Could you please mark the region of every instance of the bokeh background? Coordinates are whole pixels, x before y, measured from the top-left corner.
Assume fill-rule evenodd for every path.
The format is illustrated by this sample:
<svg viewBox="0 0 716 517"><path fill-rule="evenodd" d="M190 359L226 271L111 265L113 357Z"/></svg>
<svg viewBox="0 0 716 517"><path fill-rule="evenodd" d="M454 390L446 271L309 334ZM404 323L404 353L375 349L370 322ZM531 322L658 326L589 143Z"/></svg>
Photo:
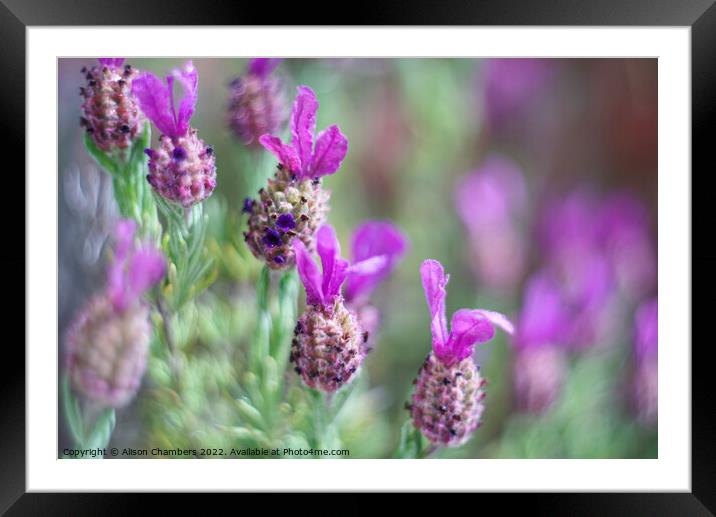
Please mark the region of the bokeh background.
<svg viewBox="0 0 716 517"><path fill-rule="evenodd" d="M559 290L606 275L595 302L579 315L567 301L562 304L568 324L586 316L592 332L586 337L557 344L560 366L533 364L557 388L548 407L526 407L517 390L519 342L500 332L475 355L489 384L482 426L465 446L441 452L442 457L495 458L606 458L657 457L656 419L644 416L636 391L635 314L640 304L656 296L657 102L657 60L645 59L285 59L277 69L291 103L297 84L308 84L319 97L318 129L337 123L349 140L349 152L340 171L323 182L332 191L330 219L348 255L351 231L365 219L390 219L406 234L411 249L372 299L382 312L381 330L360 379L360 397L342 413L338 431L353 457L390 457L398 442L415 376L431 345L429 318L417 268L426 257L440 260L451 276L447 301L448 314L461 307L501 310L519 324L528 287L535 274L553 270ZM244 145L229 130L226 113L231 80L245 72L247 59L193 59L199 73L199 103L191 123L215 150L218 187L204 207L210 218L209 248L218 266L218 279L187 318L177 340L190 377L182 406L173 403L162 386L163 365L151 363L140 394L130 407L119 411L113 446L230 446L231 435L222 432L235 418L226 402L242 371L241 360L255 318L254 283L260 266L243 244L242 201L273 172L274 160L267 152ZM103 248L116 215L109 176L97 168L82 146L79 88L85 81L80 69L95 60L62 59L58 61L59 133L59 327L61 348L68 323L91 294L101 288L106 263ZM185 59L128 59L134 67L161 75L182 64ZM586 242L587 250L565 266L561 249ZM627 229L616 250L601 238L603 231ZM68 444L63 421L59 422L59 449ZM584 264L598 255L608 272ZM465 186L468 177L482 178L474 191ZM499 177L503 168L509 168L507 186Z"/></svg>

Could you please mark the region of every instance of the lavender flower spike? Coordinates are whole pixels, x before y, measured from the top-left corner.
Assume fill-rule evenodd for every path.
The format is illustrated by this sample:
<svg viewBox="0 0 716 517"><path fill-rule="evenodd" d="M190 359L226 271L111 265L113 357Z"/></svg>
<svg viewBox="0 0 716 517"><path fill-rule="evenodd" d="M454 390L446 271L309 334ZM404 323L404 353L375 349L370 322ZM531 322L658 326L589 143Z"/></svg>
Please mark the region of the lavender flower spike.
<svg viewBox="0 0 716 517"><path fill-rule="evenodd" d="M446 286L448 279L441 264L434 260L425 260L420 269L422 280L431 317L432 339L432 350L419 371L410 409L414 425L434 444L455 447L467 441L472 433L480 424L480 418L484 408L482 401L485 395L484 383L471 356L475 344L486 342L494 336L496 325L511 334L514 330L512 325L504 315L492 311L461 309L454 313L449 330L445 313Z"/></svg>
<svg viewBox="0 0 716 517"><path fill-rule="evenodd" d="M132 90L145 114L162 133L159 142L159 149L146 149L149 159L149 174L147 178L150 184L161 196L186 208L203 201L210 196L216 185L216 172L213 148L197 137L197 130L190 128L190 119L194 112L198 98L198 73L192 62L188 61L181 70L174 70L165 80L166 84L151 73L143 73L134 81ZM177 109L174 102L173 85L175 80L181 84L184 91L184 95Z"/></svg>
<svg viewBox="0 0 716 517"><path fill-rule="evenodd" d="M536 414L543 414L555 403L561 388L565 371L565 357L564 345L569 333L569 318L558 285L547 272L541 272L532 277L528 283L519 319L518 330L513 341L515 352L513 367L513 381L516 404L522 410Z"/></svg>
<svg viewBox="0 0 716 517"><path fill-rule="evenodd" d="M246 145L259 146L259 137L264 134L278 132L286 120L287 116L285 89L282 80L271 73L281 61L280 59L257 58L250 61L245 74L231 81L229 106L227 110L228 124L234 135Z"/></svg>
<svg viewBox="0 0 716 517"><path fill-rule="evenodd" d="M122 68L123 58L99 58L100 66L83 67L82 72L87 80L86 86L80 88L80 94L83 98L82 113L80 124L91 137L97 147L107 153L128 148L143 128L145 119L132 92L132 83L139 73L129 65Z"/></svg>
<svg viewBox="0 0 716 517"><path fill-rule="evenodd" d="M367 352L364 334L359 326L356 314L346 306L340 292L342 284L351 272L366 272L375 271L384 266L385 258L375 257L352 265L345 259L340 257L340 247L332 226L324 225L317 231L317 247L322 266L321 272L303 242L296 237L293 242L298 273L306 291L306 310L297 322L290 359L295 365L295 369L307 386L327 392L333 392L349 381L360 367Z"/></svg>
<svg viewBox="0 0 716 517"><path fill-rule="evenodd" d="M333 125L319 134L314 143L316 113L319 105L313 91L305 86L299 86L290 119L291 141L287 145L277 137L265 134L259 140L263 146L278 157L279 163L275 176L269 180L267 188L259 190L259 199L253 203L245 239L254 256L263 260L273 269L285 269L293 266L295 262L294 251L290 243L297 236L311 252L314 248L314 234L325 220L328 207L329 194L321 188L321 176L336 173L347 152L348 142L337 126ZM295 222L295 227L287 230L276 225L284 214L290 214ZM280 242L271 239L270 246L265 237L275 232L280 236Z"/></svg>
<svg viewBox="0 0 716 517"><path fill-rule="evenodd" d="M654 298L641 304L637 310L635 317L634 357L631 379L631 391L630 396L632 408L638 422L647 427L656 425L658 415L658 300Z"/></svg>
<svg viewBox="0 0 716 517"><path fill-rule="evenodd" d="M114 238L114 260L109 269L106 291L91 300L72 324L67 337L67 367L73 388L100 406L121 407L129 403L139 388L146 365L152 328L149 318L149 306L141 300L144 293L159 281L165 274L165 261L160 252L148 244L136 246L134 240L136 225L133 221L123 220L117 226Z"/></svg>

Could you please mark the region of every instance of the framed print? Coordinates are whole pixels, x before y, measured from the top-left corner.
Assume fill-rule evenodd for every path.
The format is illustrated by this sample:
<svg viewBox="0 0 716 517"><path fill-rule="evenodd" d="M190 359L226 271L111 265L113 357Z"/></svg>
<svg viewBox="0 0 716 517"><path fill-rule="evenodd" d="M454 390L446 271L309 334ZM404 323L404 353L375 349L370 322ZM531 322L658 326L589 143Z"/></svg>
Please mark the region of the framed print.
<svg viewBox="0 0 716 517"><path fill-rule="evenodd" d="M216 492L327 491L562 492L535 502L551 515L559 497L569 497L569 508L708 514L715 504L703 340L692 340L691 268L711 271L711 252L692 249L692 224L705 224L710 214L693 217L693 198L710 190L692 190L692 168L708 158L704 132L713 117L713 74L709 71L716 11L708 2L583 12L575 7L550 15L496 6L492 16L461 3L450 16L427 5L404 16L387 15L380 26L246 26L217 10L188 19L175 2L168 18L154 3L135 21L126 8L113 17L98 8L63 10L8 3L0 7L7 37L2 65L19 79L8 83L3 102L6 141L21 149L19 127L25 127L26 350L24 379L8 377L5 433L5 506L11 514L56 512L64 503L76 515L80 496L56 500L51 492ZM9 270L19 270L18 253L9 245L3 259Z"/></svg>

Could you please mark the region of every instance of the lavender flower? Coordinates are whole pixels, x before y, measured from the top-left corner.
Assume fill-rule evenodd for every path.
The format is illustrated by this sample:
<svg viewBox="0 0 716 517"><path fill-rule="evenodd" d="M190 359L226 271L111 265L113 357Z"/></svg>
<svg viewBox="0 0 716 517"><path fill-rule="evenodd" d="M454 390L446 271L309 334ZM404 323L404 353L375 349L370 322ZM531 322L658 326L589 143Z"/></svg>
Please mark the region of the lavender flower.
<svg viewBox="0 0 716 517"><path fill-rule="evenodd" d="M189 123L195 109L198 96L198 73L192 62L188 61L181 70L174 70L166 79L166 85L158 78L150 73L144 73L134 80L132 90L145 114L162 133L158 149L149 149L145 151L149 157L149 174L147 178L155 191L168 200L187 208L203 201L210 196L216 185L215 157L212 148L197 137L197 131L191 128ZM177 111L174 103L173 84L176 79L183 86L184 94Z"/></svg>
<svg viewBox="0 0 716 517"><path fill-rule="evenodd" d="M609 197L602 205L599 216L599 230L602 244L614 270L616 280L622 292L632 300L640 299L652 292L657 283L657 259L654 245L649 233L649 218L646 208L635 198L625 193L618 193Z"/></svg>
<svg viewBox="0 0 716 517"><path fill-rule="evenodd" d="M123 58L100 58L99 65L81 68L87 82L86 86L80 88L80 94L83 98L81 124L99 149L108 152L128 148L143 128L145 119L132 92L132 83L139 73L129 65L122 68Z"/></svg>
<svg viewBox="0 0 716 517"><path fill-rule="evenodd" d="M361 328L368 333L369 341L374 337L380 322L380 312L368 302L368 296L380 283L388 277L407 250L408 244L406 239L397 227L391 223L380 221L367 221L355 229L352 238L352 260L354 264L376 257L384 257L385 261L383 266L373 271L366 272L353 271L348 274L344 288L344 295L346 302L357 314Z"/></svg>
<svg viewBox="0 0 716 517"><path fill-rule="evenodd" d="M360 327L355 313L346 306L340 292L343 282L350 273L371 274L385 266L386 257L374 257L351 266L348 261L340 257L340 247L332 227L324 224L317 233L317 247L322 266L321 273L302 240L295 238L292 243L298 272L306 292L306 310L297 322L290 359L295 365L295 369L307 386L329 392L334 392L352 378L360 367L367 352L365 344L367 337Z"/></svg>
<svg viewBox="0 0 716 517"><path fill-rule="evenodd" d="M149 318L149 306L142 301L142 296L165 275L165 260L159 251L148 245L135 246L134 239L136 224L130 220L121 220L115 231L114 261L109 268L106 291L91 300L70 327L67 342L67 367L73 388L100 406L121 407L129 403L138 390L145 370L152 328Z"/></svg>
<svg viewBox="0 0 716 517"><path fill-rule="evenodd" d="M630 396L633 410L638 422L645 426L652 426L656 424L658 413L658 302L656 298L643 302L638 308L635 316L634 363L632 371L631 388Z"/></svg>
<svg viewBox="0 0 716 517"><path fill-rule="evenodd" d="M517 406L521 409L532 413L541 414L547 411L556 401L562 385L565 369L564 351L562 346L569 335L569 317L558 286L547 272L540 272L531 278L527 286L519 319L518 329L513 342L515 350L515 359L513 365L513 384Z"/></svg>
<svg viewBox="0 0 716 517"><path fill-rule="evenodd" d="M474 344L488 342L494 335L496 325L510 333L515 330L504 315L492 311L461 309L454 313L449 331L445 313L446 286L449 279L440 263L434 260L425 260L420 269L421 276L431 317L432 341L432 350L419 371L410 409L414 425L434 444L454 447L463 444L479 425L484 407L482 401L485 396L484 383L472 358Z"/></svg>
<svg viewBox="0 0 716 517"><path fill-rule="evenodd" d="M614 330L615 286L613 269L600 238L599 201L586 191L576 191L562 199L550 202L541 223L540 238L549 267L557 277L564 300L570 308L571 318L571 330L567 342L570 347L581 350L594 346L600 346L611 341L610 336Z"/></svg>
<svg viewBox="0 0 716 517"><path fill-rule="evenodd" d="M285 104L285 93L282 82L272 72L281 60L275 59L257 58L250 62L244 75L233 80L230 84L230 99L227 113L229 126L236 137L246 145L256 145L261 135L268 133L275 133L280 129L287 117L287 112Z"/></svg>
<svg viewBox="0 0 716 517"><path fill-rule="evenodd" d="M295 262L294 252L290 243L297 236L309 250L313 250L315 233L325 219L329 195L320 185L320 177L336 173L347 152L348 142L337 126L333 125L319 134L314 143L316 113L319 106L313 91L305 86L299 86L290 121L291 142L285 145L279 138L267 134L260 137L259 141L264 147L277 156L280 162L275 176L269 180L267 188L259 190L259 199L252 205L245 239L254 256L264 260L268 266L274 269L283 269L293 266ZM268 232L279 232L281 243L267 247L264 237ZM287 213L291 215L296 225L292 228L281 227L276 223L286 220Z"/></svg>
<svg viewBox="0 0 716 517"><path fill-rule="evenodd" d="M523 174L519 167L508 158L494 154L487 157L481 166L460 180L457 184L455 192L455 203L457 211L468 231L472 258L471 263L480 282L495 291L512 291L523 276L526 263L526 251L520 228L524 219L527 200L527 192Z"/></svg>

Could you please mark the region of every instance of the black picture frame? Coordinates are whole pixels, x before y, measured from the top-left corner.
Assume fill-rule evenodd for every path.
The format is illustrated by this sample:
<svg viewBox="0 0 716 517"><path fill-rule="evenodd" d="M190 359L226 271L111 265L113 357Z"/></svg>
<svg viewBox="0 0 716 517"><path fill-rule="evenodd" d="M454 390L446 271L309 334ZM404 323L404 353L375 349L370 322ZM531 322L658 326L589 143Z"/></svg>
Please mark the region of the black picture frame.
<svg viewBox="0 0 716 517"><path fill-rule="evenodd" d="M691 26L692 50L692 208L693 234L710 220L705 207L712 190L707 188L693 189L694 170L701 169L704 178L713 145L707 130L716 123L716 7L713 0L569 0L535 1L505 0L488 2L414 0L410 2L383 2L353 10L350 18L341 16L338 24L403 25L522 25ZM243 25L261 22L272 25L306 23L314 25L319 22L302 5L242 4L234 2L211 2L199 4L185 0L143 2L123 0L106 1L92 0L0 0L0 67L2 71L0 103L0 141L7 155L19 158L13 170L25 170L25 31L28 26L45 25ZM692 339L692 493L604 494L533 494L521 497L501 496L503 508L526 504L532 513L583 515L713 515L716 510L716 425L713 415L711 374L708 352L714 345L713 339ZM25 493L26 480L25 403L25 353L7 331L18 326L6 323L6 337L3 350L0 433L0 511L12 515L123 515L138 508L140 494L51 494ZM19 270L25 271L25 225L17 224L18 214L25 213L25 196L14 190L4 197L7 213L15 214L5 226L7 244L0 251L0 271L5 272L5 282L20 282ZM698 291L713 294L716 253L692 239L692 274L699 272ZM20 285L11 293L7 289L4 321L14 322L20 319L20 306ZM693 303L693 322L708 321L710 303ZM186 505L183 496L161 504L165 511L175 504ZM352 496L340 504L345 508L353 507ZM309 11L332 12L317 5ZM686 343L670 345L690 346Z"/></svg>

